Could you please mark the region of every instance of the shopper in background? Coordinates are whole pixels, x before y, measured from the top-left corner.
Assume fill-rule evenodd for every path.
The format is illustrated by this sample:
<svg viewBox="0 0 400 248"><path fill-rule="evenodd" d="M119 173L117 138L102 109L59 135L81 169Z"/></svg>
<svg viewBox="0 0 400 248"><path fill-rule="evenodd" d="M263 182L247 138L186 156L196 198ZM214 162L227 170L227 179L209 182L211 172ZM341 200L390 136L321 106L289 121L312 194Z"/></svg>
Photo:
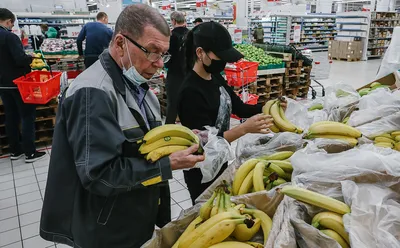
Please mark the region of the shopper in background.
<svg viewBox="0 0 400 248"><path fill-rule="evenodd" d="M14 25L15 17L12 12L4 8L0 8L0 88L0 94L5 110L5 117L6 132L10 146L11 156L11 160L17 160L25 155L25 162L33 162L43 157L46 153L36 151L35 142L35 120L36 106L32 104L25 104L22 99L18 90L13 82L13 80L30 72L30 65L32 61L32 57L25 54L22 43L18 36L10 31ZM19 129L21 123L22 137ZM12 88L10 89L3 89L5 88Z"/></svg>
<svg viewBox="0 0 400 248"><path fill-rule="evenodd" d="M137 248L151 238L156 224L161 227L170 221L170 196L168 180L172 178L172 170L192 168L196 163L205 160L203 155L191 155L199 149L197 145L163 158L154 163L147 162L139 152L139 142L150 129L160 125L162 121L158 99L150 89L147 83L169 58L167 52L169 47L170 29L162 15L155 9L147 5L135 4L125 8L118 18L110 48L101 54L98 61L76 78L61 100L58 111L40 227L40 234L44 239L54 242L60 242L74 247L93 248Z"/></svg>
<svg viewBox="0 0 400 248"><path fill-rule="evenodd" d="M264 30L261 23L259 23L257 27L255 29L253 33L253 36L256 41L257 44L264 44Z"/></svg>
<svg viewBox="0 0 400 248"><path fill-rule="evenodd" d="M204 22L203 21L201 18L196 18L193 22L194 25L196 26Z"/></svg>
<svg viewBox="0 0 400 248"><path fill-rule="evenodd" d="M207 22L193 28L187 35L186 46L186 60L187 66L190 70L183 83L178 100L178 114L183 125L191 129L205 130L205 126L216 127L219 131L218 135L224 138L229 142L232 142L244 135L248 133L269 133L268 128L272 126L273 122L271 116L261 115L262 111L262 105L248 105L243 102L227 84L220 73L223 71L227 62L235 62L243 58L243 55L233 48L231 36L225 27L218 23L214 22ZM215 181L215 179L227 168L226 163L220 170L216 178L211 181L207 183L201 183L202 178L202 174L199 168L194 168L184 171L184 178L187 185L193 203L198 196ZM241 118L249 118L242 124L230 130L230 120L231 112Z"/></svg>
<svg viewBox="0 0 400 248"><path fill-rule="evenodd" d="M109 45L112 38L113 33L111 29L106 26L108 23L108 15L104 12L99 12L96 18L98 22L92 22L85 24L77 38L77 42L78 52L81 57L84 54L84 59L85 67L88 68L95 62L97 61L99 56ZM83 54L83 48L82 43L86 38L86 46Z"/></svg>
<svg viewBox="0 0 400 248"><path fill-rule="evenodd" d="M166 124L175 124L177 116L177 103L178 93L184 79L184 68L185 52L183 47L186 34L189 30L185 26L185 16L180 12L173 12L170 17L173 28L170 40L170 47L168 51L171 56L171 58L169 62L164 65L168 69L166 81L167 101L167 109Z"/></svg>
<svg viewBox="0 0 400 248"><path fill-rule="evenodd" d="M57 38L58 33L56 29L52 27L50 27L46 24L41 24L40 26L43 34L44 34L46 38Z"/></svg>

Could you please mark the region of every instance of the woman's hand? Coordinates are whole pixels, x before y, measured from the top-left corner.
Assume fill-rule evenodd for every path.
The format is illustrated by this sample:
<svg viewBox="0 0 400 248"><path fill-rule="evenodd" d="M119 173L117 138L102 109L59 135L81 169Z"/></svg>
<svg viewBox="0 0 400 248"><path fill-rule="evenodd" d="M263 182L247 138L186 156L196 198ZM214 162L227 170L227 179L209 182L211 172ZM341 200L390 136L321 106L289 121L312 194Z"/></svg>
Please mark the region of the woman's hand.
<svg viewBox="0 0 400 248"><path fill-rule="evenodd" d="M267 115L260 114L252 117L248 119L242 124L241 125L242 131L243 129L244 134L249 133L257 133L266 134L270 132L269 128L273 125L273 120L271 116Z"/></svg>
<svg viewBox="0 0 400 248"><path fill-rule="evenodd" d="M282 107L285 112L287 108L287 102L285 98L283 97L282 97L278 100L280 100L280 106Z"/></svg>

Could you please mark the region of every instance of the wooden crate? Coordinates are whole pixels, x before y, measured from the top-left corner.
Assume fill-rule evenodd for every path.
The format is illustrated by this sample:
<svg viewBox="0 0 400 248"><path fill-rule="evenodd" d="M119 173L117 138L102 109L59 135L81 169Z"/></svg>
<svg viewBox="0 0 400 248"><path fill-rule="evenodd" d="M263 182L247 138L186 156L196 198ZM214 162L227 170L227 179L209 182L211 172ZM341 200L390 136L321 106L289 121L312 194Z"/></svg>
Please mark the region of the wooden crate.
<svg viewBox="0 0 400 248"><path fill-rule="evenodd" d="M302 73L302 68L300 67L289 67L291 68L286 68L285 73L285 77L292 76L300 76Z"/></svg>
<svg viewBox="0 0 400 248"><path fill-rule="evenodd" d="M303 60L296 60L294 61L289 61L285 62L287 68L302 67L303 65Z"/></svg>

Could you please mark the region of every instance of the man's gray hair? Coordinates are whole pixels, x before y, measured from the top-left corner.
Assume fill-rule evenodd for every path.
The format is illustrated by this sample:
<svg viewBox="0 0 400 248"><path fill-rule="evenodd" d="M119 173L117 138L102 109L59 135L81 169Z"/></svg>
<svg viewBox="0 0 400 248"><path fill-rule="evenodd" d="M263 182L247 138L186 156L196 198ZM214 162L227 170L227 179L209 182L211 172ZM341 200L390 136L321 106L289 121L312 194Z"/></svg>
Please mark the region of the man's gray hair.
<svg viewBox="0 0 400 248"><path fill-rule="evenodd" d="M183 24L185 21L185 15L184 17L183 13L177 11L173 11L175 12L171 13L170 17L171 21L174 20L175 20L177 24Z"/></svg>
<svg viewBox="0 0 400 248"><path fill-rule="evenodd" d="M120 33L125 34L129 34L132 39L138 39L143 36L144 30L147 26L151 26L158 30L162 34L169 37L170 35L170 30L169 26L163 16L156 9L144 4L134 4L128 6L122 11L117 20L115 28L114 36Z"/></svg>

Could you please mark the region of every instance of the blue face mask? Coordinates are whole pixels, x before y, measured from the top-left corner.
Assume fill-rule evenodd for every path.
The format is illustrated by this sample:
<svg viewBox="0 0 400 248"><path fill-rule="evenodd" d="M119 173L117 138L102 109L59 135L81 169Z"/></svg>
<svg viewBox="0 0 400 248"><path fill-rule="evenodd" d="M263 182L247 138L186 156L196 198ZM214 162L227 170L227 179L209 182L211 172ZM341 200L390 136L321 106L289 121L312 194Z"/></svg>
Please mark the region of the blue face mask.
<svg viewBox="0 0 400 248"><path fill-rule="evenodd" d="M125 44L128 56L130 63L130 68L126 69L123 64L121 58L121 62L123 69L123 75L133 83L138 86L149 81L149 79L144 78L137 70L133 65L131 59L127 44L125 38Z"/></svg>

